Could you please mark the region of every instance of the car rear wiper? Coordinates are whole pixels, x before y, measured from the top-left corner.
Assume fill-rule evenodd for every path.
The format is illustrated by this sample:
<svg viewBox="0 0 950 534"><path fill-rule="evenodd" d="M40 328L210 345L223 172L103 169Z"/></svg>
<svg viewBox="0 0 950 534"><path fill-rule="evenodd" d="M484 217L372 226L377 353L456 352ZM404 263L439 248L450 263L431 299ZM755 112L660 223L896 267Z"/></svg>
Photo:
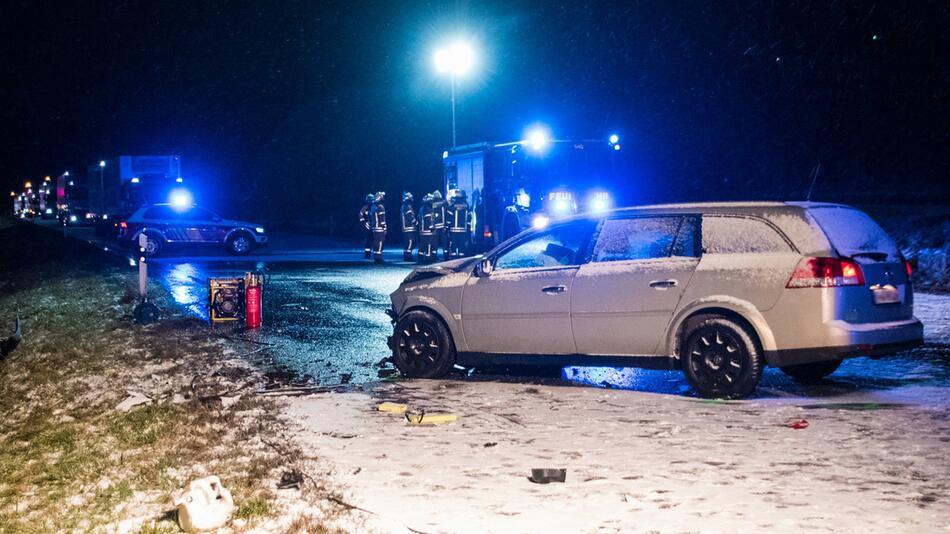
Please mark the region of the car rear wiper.
<svg viewBox="0 0 950 534"><path fill-rule="evenodd" d="M884 261L890 256L886 253L882 252L858 252L850 255L851 258L866 257L878 261Z"/></svg>

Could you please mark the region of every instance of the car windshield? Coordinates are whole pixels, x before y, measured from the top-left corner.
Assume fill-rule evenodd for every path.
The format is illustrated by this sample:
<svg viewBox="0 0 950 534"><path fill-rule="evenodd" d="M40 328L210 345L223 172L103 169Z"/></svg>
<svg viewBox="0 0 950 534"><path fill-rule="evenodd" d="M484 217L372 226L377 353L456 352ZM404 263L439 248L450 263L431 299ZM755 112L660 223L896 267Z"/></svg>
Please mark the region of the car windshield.
<svg viewBox="0 0 950 534"><path fill-rule="evenodd" d="M876 222L863 212L852 208L840 207L811 208L809 212L817 221L836 250L844 256L881 261L900 261L901 255L899 250L893 240Z"/></svg>

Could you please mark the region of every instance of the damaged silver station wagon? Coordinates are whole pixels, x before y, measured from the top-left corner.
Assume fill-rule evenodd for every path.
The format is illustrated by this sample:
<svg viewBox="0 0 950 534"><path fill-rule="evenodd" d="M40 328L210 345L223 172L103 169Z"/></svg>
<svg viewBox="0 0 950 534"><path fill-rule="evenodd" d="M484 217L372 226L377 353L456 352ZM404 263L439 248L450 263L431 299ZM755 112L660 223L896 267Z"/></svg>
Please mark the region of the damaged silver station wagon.
<svg viewBox="0 0 950 534"><path fill-rule="evenodd" d="M682 370L694 390L701 396L737 398L751 394L768 364L803 382L818 380L836 371L844 357L889 355L922 344L923 326L914 316L910 266L889 236L869 216L854 208L835 203L700 203L621 209L597 216L580 216L553 223L545 229L526 231L481 256L415 269L391 296L394 333L389 342L397 369L409 377L440 377L455 365L530 364L636 367Z"/></svg>

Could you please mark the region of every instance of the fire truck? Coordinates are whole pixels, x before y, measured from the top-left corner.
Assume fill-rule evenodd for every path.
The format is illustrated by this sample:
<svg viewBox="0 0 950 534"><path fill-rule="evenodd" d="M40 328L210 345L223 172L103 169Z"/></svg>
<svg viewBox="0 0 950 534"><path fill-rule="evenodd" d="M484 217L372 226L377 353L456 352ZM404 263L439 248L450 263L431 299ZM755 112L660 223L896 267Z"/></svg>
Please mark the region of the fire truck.
<svg viewBox="0 0 950 534"><path fill-rule="evenodd" d="M603 139L554 139L542 129L531 134L524 140L502 143L480 143L456 147L443 152L443 175L446 194L451 197L458 189L465 192L473 213L473 245L476 250L486 250L529 227L542 228L553 220L580 212L600 212L625 201L621 184L621 147L619 137L615 134Z"/></svg>
<svg viewBox="0 0 950 534"><path fill-rule="evenodd" d="M101 236L110 235L115 231L117 223L143 205L167 201L171 191L182 184L180 157L176 155L127 155L101 161L88 167L84 183L80 186L87 191L86 200L79 202L86 211L81 216L91 220L96 227L96 233ZM81 187L66 176L64 182L65 210L73 209L69 201L70 193L82 195ZM69 214L70 218L79 214Z"/></svg>

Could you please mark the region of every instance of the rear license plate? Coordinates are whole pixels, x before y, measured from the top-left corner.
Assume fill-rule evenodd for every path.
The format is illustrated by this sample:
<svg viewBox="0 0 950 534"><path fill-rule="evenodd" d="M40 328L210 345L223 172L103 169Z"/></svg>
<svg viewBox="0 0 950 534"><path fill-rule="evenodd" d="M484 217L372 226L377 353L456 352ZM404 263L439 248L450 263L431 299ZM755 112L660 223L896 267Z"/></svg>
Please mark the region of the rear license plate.
<svg viewBox="0 0 950 534"><path fill-rule="evenodd" d="M874 304L895 304L901 302L901 297L900 290L896 287L890 284L887 284L883 286L872 286L871 288Z"/></svg>

